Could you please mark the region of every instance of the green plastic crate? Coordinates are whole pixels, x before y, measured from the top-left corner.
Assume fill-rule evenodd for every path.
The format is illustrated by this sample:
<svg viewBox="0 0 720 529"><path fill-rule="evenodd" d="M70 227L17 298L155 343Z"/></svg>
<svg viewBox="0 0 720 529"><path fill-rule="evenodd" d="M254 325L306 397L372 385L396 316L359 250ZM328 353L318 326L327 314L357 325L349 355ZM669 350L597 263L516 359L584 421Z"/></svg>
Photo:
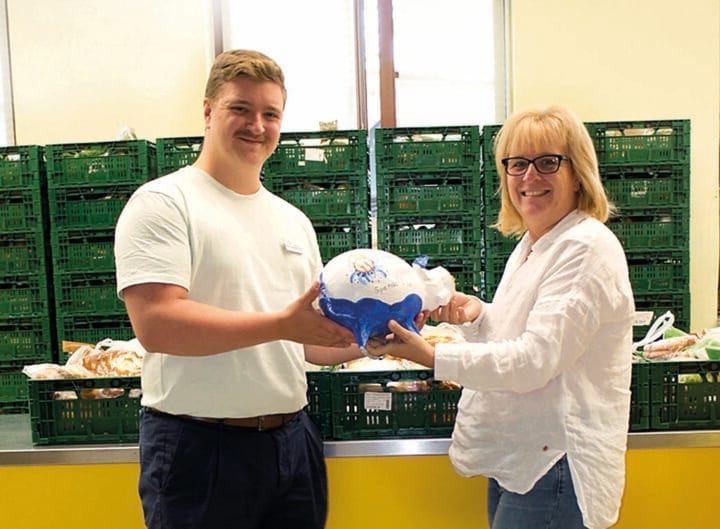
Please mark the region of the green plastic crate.
<svg viewBox="0 0 720 529"><path fill-rule="evenodd" d="M650 120L648 121L602 122L590 122L585 124L594 142L600 166L617 165L659 163L690 163L690 120Z"/></svg>
<svg viewBox="0 0 720 529"><path fill-rule="evenodd" d="M509 253L504 254L496 254L492 257L487 257L484 261L484 284L486 293L491 299L495 292L503 275L506 263L509 257Z"/></svg>
<svg viewBox="0 0 720 529"><path fill-rule="evenodd" d="M367 153L367 130L332 130L330 131L293 132L281 133L279 143L271 157L264 163L263 172L266 179L271 180L276 177L282 177L290 175L339 175L343 174L360 175L367 175L368 166Z"/></svg>
<svg viewBox="0 0 720 529"><path fill-rule="evenodd" d="M192 136L190 137L181 137L157 138L156 140L158 175L165 175L183 167L194 163L200 153L204 139L202 136Z"/></svg>
<svg viewBox="0 0 720 529"><path fill-rule="evenodd" d="M27 377L19 370L0 373L0 403L14 403L28 399Z"/></svg>
<svg viewBox="0 0 720 529"><path fill-rule="evenodd" d="M9 321L15 318L37 316L47 316L50 306L47 279L43 272L32 274L0 277L0 323Z"/></svg>
<svg viewBox="0 0 720 529"><path fill-rule="evenodd" d="M358 248L366 248L370 247L370 234L369 221L366 215L358 218L353 222L349 221L344 221L320 223L315 224L315 229L322 259L326 263L331 259L343 252Z"/></svg>
<svg viewBox="0 0 720 529"><path fill-rule="evenodd" d="M689 247L689 208L675 208L665 210L623 211L621 216L610 220L607 225L616 234L626 251L635 251L654 252L664 250L682 250L687 251Z"/></svg>
<svg viewBox="0 0 720 529"><path fill-rule="evenodd" d="M639 167L629 166L622 166L617 168L605 169L601 174L606 191L610 200L623 210L630 208L673 207L689 208L690 186L690 169L689 164L677 164L673 165Z"/></svg>
<svg viewBox="0 0 720 529"><path fill-rule="evenodd" d="M390 214L411 214L432 215L479 211L481 200L481 178L479 170L468 170L464 171L452 171L409 173L377 173L378 202L378 210L383 210Z"/></svg>
<svg viewBox="0 0 720 529"><path fill-rule="evenodd" d="M482 239L482 230L474 220L460 221L446 217L432 224L432 219L427 217L415 219L419 224L408 222L409 219L396 218L391 222L384 218L383 225L379 227L378 234L379 239L378 246L387 251L397 255L412 256L427 255L433 258L454 258L460 255L469 255L479 253Z"/></svg>
<svg viewBox="0 0 720 529"><path fill-rule="evenodd" d="M632 367L631 386L631 400L629 424L629 431L647 431L650 427L650 376L649 372L650 368L648 363L633 363Z"/></svg>
<svg viewBox="0 0 720 529"><path fill-rule="evenodd" d="M631 253L627 254L630 279L634 292L643 294L652 293L663 293L677 291L689 291L689 261L688 254L684 252L658 252L660 253L636 254Z"/></svg>
<svg viewBox="0 0 720 529"><path fill-rule="evenodd" d="M668 311L672 312L675 317L674 327L686 331L690 331L690 307L691 297L688 290L673 292L634 292L636 312L653 312L654 315L651 323L658 317ZM634 340L637 341L643 338L648 332L650 325L633 326Z"/></svg>
<svg viewBox="0 0 720 529"><path fill-rule="evenodd" d="M139 185L157 176L156 148L154 144L145 140L124 140L107 142L46 145L44 149L45 153L48 187L102 186L123 184L128 185Z"/></svg>
<svg viewBox="0 0 720 529"><path fill-rule="evenodd" d="M26 364L50 362L52 358L53 342L49 319L46 314L32 318L22 318L0 321L0 369L15 367L21 368Z"/></svg>
<svg viewBox="0 0 720 529"><path fill-rule="evenodd" d="M116 295L116 279L114 273L100 272L101 273L82 272L78 273L54 273L55 304L57 312L68 315L93 314L122 312L125 308L123 301Z"/></svg>
<svg viewBox="0 0 720 529"><path fill-rule="evenodd" d="M280 196L303 211L312 221L322 221L336 219L346 219L350 217L359 217L363 215L367 215L369 195L367 195L367 186L363 189L354 188L318 190L319 189L302 189L286 190L280 193Z"/></svg>
<svg viewBox="0 0 720 529"><path fill-rule="evenodd" d="M486 259L507 259L517 245L520 239L510 236L505 236L495 229L488 225L491 221L486 221L486 226L483 232L483 246Z"/></svg>
<svg viewBox="0 0 720 529"><path fill-rule="evenodd" d="M720 428L720 363L705 361L676 361L672 362L655 362L650 364L650 385L651 415L650 426L652 430L679 430L716 429Z"/></svg>
<svg viewBox="0 0 720 529"><path fill-rule="evenodd" d="M496 170L495 166L494 151L494 144L495 138L502 125L498 124L493 124L491 125L484 125L482 128L482 161L484 169L488 170L491 166L493 170Z"/></svg>
<svg viewBox="0 0 720 529"><path fill-rule="evenodd" d="M139 438L139 416L141 392L140 377L108 377L102 378L67 379L57 380L27 380L32 438L34 444L43 445L109 443L136 443Z"/></svg>
<svg viewBox="0 0 720 529"><path fill-rule="evenodd" d="M60 311L56 315L56 324L59 351L63 340L95 344L107 338L115 340L129 340L135 337L127 314L124 310L121 312L106 314L66 314Z"/></svg>
<svg viewBox="0 0 720 529"><path fill-rule="evenodd" d="M479 126L453 126L398 128L375 128L375 155L377 172L404 172L410 170L441 169L480 170L480 133Z"/></svg>
<svg viewBox="0 0 720 529"><path fill-rule="evenodd" d="M114 229L109 229L99 230L80 230L76 231L56 230L51 231L51 250L55 272L111 272L115 270L114 255Z"/></svg>
<svg viewBox="0 0 720 529"><path fill-rule="evenodd" d="M433 380L433 370L399 370L371 372L339 371L330 374L332 393L332 420L333 438L341 440L354 439L411 438L420 437L450 437L454 425L461 389L445 389L442 382ZM407 390L415 386L426 388L422 390ZM392 389L405 384L408 388Z"/></svg>
<svg viewBox="0 0 720 529"><path fill-rule="evenodd" d="M0 189L4 190L14 188L38 188L42 185L44 176L43 170L42 149L38 146L16 146L0 147Z"/></svg>
<svg viewBox="0 0 720 529"><path fill-rule="evenodd" d="M307 371L306 376L308 389L307 390L307 397L308 403L306 411L311 419L318 427L322 433L324 439L332 439L332 406L330 377L332 373L322 370L320 371Z"/></svg>
<svg viewBox="0 0 720 529"><path fill-rule="evenodd" d="M49 188L48 193L50 230L74 230L113 229L122 210L130 197L137 187L133 185L122 185L118 186L78 188Z"/></svg>
<svg viewBox="0 0 720 529"><path fill-rule="evenodd" d="M37 229L33 231L21 233L0 233L0 276L12 274L27 274L44 273L46 261L44 242L44 234Z"/></svg>
<svg viewBox="0 0 720 529"><path fill-rule="evenodd" d="M7 233L26 232L33 232L43 229L43 204L40 188L27 188L29 189L4 191L0 192L0 231L3 235Z"/></svg>

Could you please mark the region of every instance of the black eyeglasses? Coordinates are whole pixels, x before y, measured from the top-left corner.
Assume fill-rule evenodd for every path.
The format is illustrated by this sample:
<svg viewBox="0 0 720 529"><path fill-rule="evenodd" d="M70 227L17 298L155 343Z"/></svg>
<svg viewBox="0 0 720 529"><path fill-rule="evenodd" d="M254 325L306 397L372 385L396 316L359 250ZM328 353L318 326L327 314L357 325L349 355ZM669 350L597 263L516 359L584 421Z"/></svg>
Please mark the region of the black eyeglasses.
<svg viewBox="0 0 720 529"><path fill-rule="evenodd" d="M513 176L524 176L532 163L539 174L553 174L558 171L563 160L570 160L566 157L558 154L547 154L531 159L523 157L510 157L502 159L502 163L508 175Z"/></svg>

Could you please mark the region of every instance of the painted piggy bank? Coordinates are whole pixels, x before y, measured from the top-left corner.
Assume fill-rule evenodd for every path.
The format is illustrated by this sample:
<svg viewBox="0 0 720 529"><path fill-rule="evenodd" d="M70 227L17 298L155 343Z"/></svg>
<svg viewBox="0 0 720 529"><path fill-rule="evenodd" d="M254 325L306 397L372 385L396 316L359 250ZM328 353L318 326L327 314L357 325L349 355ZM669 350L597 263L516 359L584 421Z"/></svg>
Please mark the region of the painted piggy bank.
<svg viewBox="0 0 720 529"><path fill-rule="evenodd" d="M423 266L427 261L420 258L412 266L396 255L377 249L355 249L336 256L327 263L320 276L321 288L319 303L322 312L330 319L352 330L359 346L365 347L370 337L384 336L390 333L386 323L392 318L408 330L419 332L414 322L416 315L423 309L432 310L448 302L454 292L454 279L444 268L438 267L428 270Z"/></svg>

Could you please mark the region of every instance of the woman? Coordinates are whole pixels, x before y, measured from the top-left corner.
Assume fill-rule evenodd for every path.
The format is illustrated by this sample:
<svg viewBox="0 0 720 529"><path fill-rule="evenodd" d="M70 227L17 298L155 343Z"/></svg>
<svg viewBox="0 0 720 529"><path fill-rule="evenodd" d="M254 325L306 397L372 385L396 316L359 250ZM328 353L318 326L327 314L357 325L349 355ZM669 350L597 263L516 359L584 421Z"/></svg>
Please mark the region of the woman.
<svg viewBox="0 0 720 529"><path fill-rule="evenodd" d="M435 378L460 382L463 388L449 454L454 467L462 476L488 476L488 516L491 529L530 528L607 528L617 520L624 483L624 460L629 419L633 301L626 259L620 243L604 223L614 209L604 193L592 140L580 119L565 108L555 107L514 114L507 120L495 139L495 158L501 181L501 209L495 226L502 234L522 237L508 260L492 304L458 292L449 304L429 314L432 319L458 325L468 343L431 345L415 334L390 321L391 339L385 346L370 345L371 353L404 357L435 369Z"/></svg>

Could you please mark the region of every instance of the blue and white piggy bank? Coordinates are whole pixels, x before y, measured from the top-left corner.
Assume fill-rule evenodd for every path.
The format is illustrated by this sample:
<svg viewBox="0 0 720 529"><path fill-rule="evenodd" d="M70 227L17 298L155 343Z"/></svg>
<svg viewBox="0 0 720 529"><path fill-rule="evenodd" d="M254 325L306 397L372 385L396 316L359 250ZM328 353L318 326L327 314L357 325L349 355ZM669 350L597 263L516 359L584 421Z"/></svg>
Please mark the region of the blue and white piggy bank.
<svg viewBox="0 0 720 529"><path fill-rule="evenodd" d="M370 337L383 337L390 333L386 323L391 319L395 320L405 328L419 333L413 319L422 310L432 310L448 302L455 290L453 277L441 266L429 270L425 268L426 258L418 258L412 266L396 255L377 249L355 249L336 256L327 263L320 276L321 288L319 303L321 310L327 317L353 331L358 345L365 348Z"/></svg>

